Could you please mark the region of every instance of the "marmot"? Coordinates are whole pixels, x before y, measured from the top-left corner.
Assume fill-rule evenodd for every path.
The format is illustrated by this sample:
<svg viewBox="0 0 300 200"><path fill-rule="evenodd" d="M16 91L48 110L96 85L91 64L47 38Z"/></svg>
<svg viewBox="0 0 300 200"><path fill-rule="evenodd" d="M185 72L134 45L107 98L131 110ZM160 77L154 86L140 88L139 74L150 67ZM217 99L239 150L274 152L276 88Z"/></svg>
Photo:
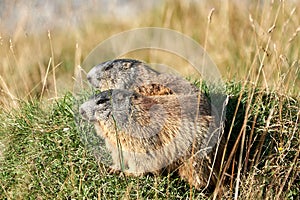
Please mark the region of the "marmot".
<svg viewBox="0 0 300 200"><path fill-rule="evenodd" d="M133 90L139 92L144 85L160 85L166 88L169 88L173 93L180 94L193 94L200 91L198 88L186 80L180 77L174 75L168 74L163 74L156 71L152 69L143 62L141 61L130 59L117 59L104 62L94 67L88 72L87 77L90 84L94 87L102 91L109 89L124 89Z"/></svg>
<svg viewBox="0 0 300 200"><path fill-rule="evenodd" d="M141 175L148 172L160 173L162 169L172 170L177 169L180 176L198 189L205 187L210 179L209 185L214 185L217 179L219 163L217 163L212 167L215 153L214 151L219 135L215 123L214 118L211 113L209 104L204 96L198 93L187 95L176 95L172 94L154 95L146 96L134 91L113 89L105 91L92 97L80 107L80 113L85 119L94 123L97 131L105 139L107 147L112 152L113 164L114 165L110 167L116 170L122 170L126 173L132 175ZM160 90L154 87L144 89L148 91ZM200 97L200 105L197 103Z"/></svg>

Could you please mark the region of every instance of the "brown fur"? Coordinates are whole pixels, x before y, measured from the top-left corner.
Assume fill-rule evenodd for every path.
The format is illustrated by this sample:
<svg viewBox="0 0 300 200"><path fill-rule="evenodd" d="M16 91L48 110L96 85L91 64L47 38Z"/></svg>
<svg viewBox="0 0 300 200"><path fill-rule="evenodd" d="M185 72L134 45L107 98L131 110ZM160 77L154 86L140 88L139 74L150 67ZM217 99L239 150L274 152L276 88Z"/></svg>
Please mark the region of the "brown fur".
<svg viewBox="0 0 300 200"><path fill-rule="evenodd" d="M118 143L120 143L123 152L124 170L127 174L134 175L141 175L145 172L159 173L163 170L171 171L178 170L179 176L186 180L192 185L199 189L209 185L214 185L217 180L220 164L220 154L216 153L217 145L207 152L202 152L206 140L214 131L218 132L213 115L211 113L210 105L207 100L199 91L196 87L180 77L167 74L162 74L150 68L144 63L140 61L129 59L116 59L118 60L107 61L96 66L89 72L87 77L92 86L101 90L114 89L120 89L132 92L138 94L130 98L129 106L123 110L127 114L125 118L111 117L111 107L100 108L101 112L110 113L109 117L90 116L86 118L96 118L95 125L97 132L106 139L106 144L108 148L112 153L114 164L113 168L116 170L121 170ZM97 107L92 103L87 102L82 107L84 115L93 113L97 114ZM160 106L164 113L153 111L153 106ZM125 102L121 102L114 105L116 107L122 107ZM174 142L174 149L165 148ZM142 153L146 156L138 157L137 153ZM157 132L158 129L160 134L150 135ZM158 154L154 153L158 150L162 150ZM220 147L221 151L223 146L221 141ZM212 140L217 140L213 136ZM175 140L178 136L179 140ZM150 166L146 166L148 162Z"/></svg>
<svg viewBox="0 0 300 200"><path fill-rule="evenodd" d="M157 95L151 95L146 96L135 93L129 93L119 102L115 102L114 107L121 108L124 104L126 98L129 98L129 105L119 112L123 113L129 121L123 124L124 118L116 116L112 117L113 113L107 118L96 116L97 120L94 123L97 131L101 136L105 138L107 147L111 151L114 164L112 167L115 171L122 170L118 144L120 142L123 155L123 164L125 168L123 169L126 174L137 176L144 174L148 172L159 173L163 170L172 171L177 169L180 177L186 180L192 185L199 189L205 187L210 178L210 183L207 185L214 185L217 179L218 169L218 164L212 167L215 151L202 152L204 148L208 146L208 139L216 128L214 119L211 115L210 106L206 99L203 95L185 95L181 96L175 95ZM84 113L100 113L104 110L98 110L90 101L82 105L81 109L86 110L90 109L94 112L81 112ZM113 109L112 107L105 107L105 109ZM160 108L152 109L156 106L160 106ZM118 97L111 96L112 100ZM197 103L200 96L200 105ZM214 136L211 140L217 140ZM130 107L130 112L127 111ZM157 89L156 87L151 87Z"/></svg>

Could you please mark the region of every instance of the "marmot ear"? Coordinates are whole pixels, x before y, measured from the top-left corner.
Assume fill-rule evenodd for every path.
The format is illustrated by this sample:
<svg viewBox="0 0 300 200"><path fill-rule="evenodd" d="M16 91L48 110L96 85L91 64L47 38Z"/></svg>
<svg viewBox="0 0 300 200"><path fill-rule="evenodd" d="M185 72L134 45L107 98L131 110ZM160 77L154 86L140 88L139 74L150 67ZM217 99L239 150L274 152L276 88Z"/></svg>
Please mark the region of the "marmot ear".
<svg viewBox="0 0 300 200"><path fill-rule="evenodd" d="M129 69L130 68L132 63L128 62L123 62L122 65L123 69Z"/></svg>

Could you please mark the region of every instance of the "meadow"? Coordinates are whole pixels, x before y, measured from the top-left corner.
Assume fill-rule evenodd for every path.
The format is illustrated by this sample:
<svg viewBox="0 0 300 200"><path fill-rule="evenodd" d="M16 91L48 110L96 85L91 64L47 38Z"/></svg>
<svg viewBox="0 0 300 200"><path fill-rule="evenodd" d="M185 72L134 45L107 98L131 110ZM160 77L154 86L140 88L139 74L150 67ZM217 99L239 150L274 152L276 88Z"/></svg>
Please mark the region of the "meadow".
<svg viewBox="0 0 300 200"><path fill-rule="evenodd" d="M242 3L235 1L204 1L200 3L189 1L179 1L168 1L146 12L141 13L132 20L121 20L116 13L110 17L92 16L77 26L60 27L29 33L23 30L27 22L21 20L13 33L7 33L0 21L0 193L0 199L109 199L118 197L124 199L213 199L221 197L225 199L237 198L244 199L298 199L300 195L300 134L300 6L299 1L246 1ZM121 177L117 175L108 174L106 166L99 163L90 150L85 146L74 118L76 112L76 100L74 92L74 77L80 71L87 72L92 66L82 69L80 66L91 50L101 42L112 35L138 27L161 27L173 29L193 38L204 48L218 67L226 86L224 93L230 97L227 108L225 126L228 148L219 183L214 191L197 191L173 174L167 176ZM183 74L189 76L188 64L180 58L160 51L136 51L120 56L167 64Z"/></svg>

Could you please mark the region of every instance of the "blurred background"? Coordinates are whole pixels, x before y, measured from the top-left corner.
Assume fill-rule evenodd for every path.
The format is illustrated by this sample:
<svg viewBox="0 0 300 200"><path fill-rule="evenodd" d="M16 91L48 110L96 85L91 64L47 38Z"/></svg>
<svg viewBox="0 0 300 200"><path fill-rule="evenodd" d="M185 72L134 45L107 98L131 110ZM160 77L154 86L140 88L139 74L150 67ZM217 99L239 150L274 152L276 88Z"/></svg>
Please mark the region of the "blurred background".
<svg viewBox="0 0 300 200"><path fill-rule="evenodd" d="M10 107L21 99L44 98L56 98L68 91L72 91L74 84L74 75L88 54L100 43L112 35L135 28L144 27L162 27L176 30L196 40L207 52L218 67L225 81L255 82L257 76L259 85L270 90L276 90L282 93L290 93L294 95L299 95L300 77L299 73L300 19L300 2L296 0L292 1L260 0L255 1L219 0L190 0L186 1L174 0L141 1L135 0L116 0L112 1L104 0L71 0L67 1L51 0L13 1L3 0L0 3L0 105ZM172 67L187 77L193 73L187 62L176 55L170 55L165 51L133 51L123 56L165 64Z"/></svg>

